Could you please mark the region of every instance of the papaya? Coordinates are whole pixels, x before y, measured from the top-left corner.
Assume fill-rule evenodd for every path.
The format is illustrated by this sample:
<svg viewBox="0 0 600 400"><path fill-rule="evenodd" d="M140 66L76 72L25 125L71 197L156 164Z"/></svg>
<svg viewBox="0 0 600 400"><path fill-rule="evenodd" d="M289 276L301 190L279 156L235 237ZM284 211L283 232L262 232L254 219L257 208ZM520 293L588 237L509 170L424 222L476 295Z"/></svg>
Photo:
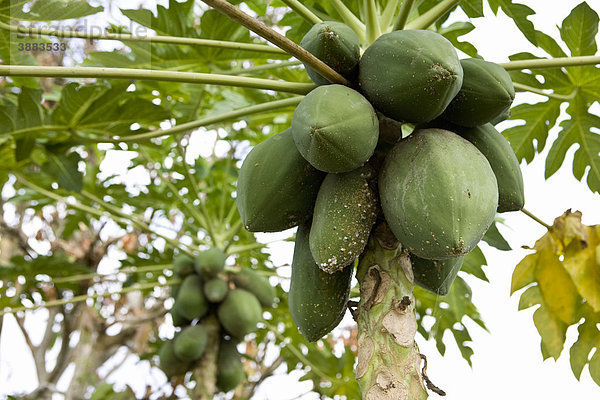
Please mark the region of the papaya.
<svg viewBox="0 0 600 400"><path fill-rule="evenodd" d="M331 274L321 270L313 258L309 246L310 223L299 227L296 235L292 266L291 280L288 298L289 311L292 319L305 339L311 342L318 340L336 327L343 318L349 297L353 268L352 264L342 270Z"/></svg>
<svg viewBox="0 0 600 400"><path fill-rule="evenodd" d="M474 248L493 222L498 204L498 191L496 178L488 160L472 143L452 132L442 129L430 128L417 130L394 146L386 158L380 172L379 181L380 200L385 218L395 236L407 250L422 258L439 260L464 255Z"/></svg>
<svg viewBox="0 0 600 400"><path fill-rule="evenodd" d="M442 113L461 88L463 77L463 71L455 49L447 39L437 33L426 30L399 30L382 35L366 49L359 63L359 83L363 93L376 109L388 117L401 122L420 123L432 120Z"/></svg>
<svg viewBox="0 0 600 400"><path fill-rule="evenodd" d="M277 232L291 228L307 220L311 216L318 189L325 175L309 164L297 150L291 130L288 130L273 136L254 147L246 157L240 170L237 185L237 206L244 227L250 232Z"/></svg>
<svg viewBox="0 0 600 400"><path fill-rule="evenodd" d="M166 340L162 345L160 349L158 354L159 358L159 365L161 369L169 378L183 375L187 372L190 366L190 363L182 361L176 356L174 348L174 344L173 340Z"/></svg>
<svg viewBox="0 0 600 400"><path fill-rule="evenodd" d="M339 174L328 174L320 188L315 205L314 213L309 238L310 251L315 261L323 271L330 273L343 269L357 258L366 246L368 237L377 217L377 201L375 193L370 187L368 182L375 173L368 164L353 171Z"/></svg>
<svg viewBox="0 0 600 400"><path fill-rule="evenodd" d="M208 249L198 253L195 259L195 269L198 274L206 278L209 278L214 276L223 270L225 266L225 262L227 257L225 253L219 249L214 247Z"/></svg>
<svg viewBox="0 0 600 400"><path fill-rule="evenodd" d="M179 284L171 286L171 296L175 299L176 299L180 290L181 286L181 284Z"/></svg>
<svg viewBox="0 0 600 400"><path fill-rule="evenodd" d="M251 293L243 289L235 289L230 291L227 297L218 307L217 314L219 320L221 324L233 337L240 339L249 333L253 332L257 329L256 325L262 318L262 308L258 299Z"/></svg>
<svg viewBox="0 0 600 400"><path fill-rule="evenodd" d="M203 294L203 286L201 278L197 275L190 275L183 280L183 281L174 305L174 310L181 316L190 321L203 316L208 312L208 303Z"/></svg>
<svg viewBox="0 0 600 400"><path fill-rule="evenodd" d="M185 327L174 339L174 351L176 356L181 360L191 362L198 360L204 353L208 339L208 334L205 327L200 324L198 325Z"/></svg>
<svg viewBox="0 0 600 400"><path fill-rule="evenodd" d="M181 278L184 278L194 273L195 273L194 265L194 261L192 257L191 257L186 254L180 254L175 257L173 264L173 268L174 274Z"/></svg>
<svg viewBox="0 0 600 400"><path fill-rule="evenodd" d="M499 123L509 119L511 115L510 108L510 107L505 110L498 116L491 120L490 122L492 125L496 125L499 124Z"/></svg>
<svg viewBox="0 0 600 400"><path fill-rule="evenodd" d="M191 324L191 320L189 320L180 314L180 313L175 307L170 310L170 312L173 324L176 327L183 327Z"/></svg>
<svg viewBox="0 0 600 400"><path fill-rule="evenodd" d="M241 384L245 377L241 356L237 349L235 341L222 340L219 347L217 359L217 377L216 382L217 388L223 392L228 392L234 389Z"/></svg>
<svg viewBox="0 0 600 400"><path fill-rule="evenodd" d="M499 117L509 109L515 97L515 90L510 76L504 68L497 64L479 59L469 58L460 61L463 69L463 80L461 89L452 100L441 117L459 126L474 127L488 123Z"/></svg>
<svg viewBox="0 0 600 400"><path fill-rule="evenodd" d="M481 126L469 128L456 127L455 132L473 144L488 160L497 180L498 188L498 205L497 212L520 211L524 205L524 186L522 174L518 160L511 146L501 133L497 131L491 123Z"/></svg>
<svg viewBox="0 0 600 400"><path fill-rule="evenodd" d="M319 170L331 173L339 173L353 170L362 165L371 157L377 144L379 134L377 116L371 104L358 92L342 85L333 84L318 87L303 98L293 113L291 128L296 146L301 155L314 167Z"/></svg>
<svg viewBox="0 0 600 400"><path fill-rule="evenodd" d="M244 289L255 295L262 307L272 307L276 297L275 288L270 283L267 278L248 268L244 268L239 272L231 277L237 288Z"/></svg>
<svg viewBox="0 0 600 400"><path fill-rule="evenodd" d="M411 254L410 258L412 265L414 276L414 281L417 285L438 295L442 296L447 294L462 265L464 257L462 256L440 260L436 260L424 259Z"/></svg>
<svg viewBox="0 0 600 400"><path fill-rule="evenodd" d="M205 296L208 301L214 303L218 303L224 300L228 293L229 289L228 285L226 281L222 279L217 277L209 280L205 282L203 287Z"/></svg>
<svg viewBox="0 0 600 400"><path fill-rule="evenodd" d="M309 52L346 78L351 81L356 79L358 71L358 65L360 57L360 42L355 32L349 27L342 23L334 21L324 21L314 25L307 33L300 42L300 46ZM327 79L323 77L311 68L305 65L305 68L310 78L318 85L325 85L330 83Z"/></svg>

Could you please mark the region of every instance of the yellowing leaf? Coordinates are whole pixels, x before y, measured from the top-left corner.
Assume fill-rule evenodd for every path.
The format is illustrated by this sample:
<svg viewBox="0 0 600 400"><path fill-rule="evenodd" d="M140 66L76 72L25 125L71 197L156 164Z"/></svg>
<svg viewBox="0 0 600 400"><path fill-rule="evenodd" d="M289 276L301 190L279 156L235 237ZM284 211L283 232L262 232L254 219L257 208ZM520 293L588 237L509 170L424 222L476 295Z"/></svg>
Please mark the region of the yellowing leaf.
<svg viewBox="0 0 600 400"><path fill-rule="evenodd" d="M585 227L587 235L587 242L573 242L566 250L563 265L570 275L579 293L596 312L600 311L600 264L598 261L598 256L600 245L600 226Z"/></svg>

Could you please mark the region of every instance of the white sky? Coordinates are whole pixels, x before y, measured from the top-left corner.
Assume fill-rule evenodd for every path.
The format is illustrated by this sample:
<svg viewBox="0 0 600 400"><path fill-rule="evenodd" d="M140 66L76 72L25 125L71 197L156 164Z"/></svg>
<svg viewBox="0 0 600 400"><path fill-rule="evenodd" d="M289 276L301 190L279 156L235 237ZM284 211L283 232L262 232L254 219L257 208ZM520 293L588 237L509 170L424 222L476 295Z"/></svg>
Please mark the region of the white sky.
<svg viewBox="0 0 600 400"><path fill-rule="evenodd" d="M583 371L581 383L574 378L568 362L568 349L577 337L576 327L569 329L566 348L558 362L551 360L543 362L539 345L540 339L532 320L533 309L517 312L518 296L509 297L510 281L514 267L528 252L519 248L524 245L532 246L536 240L544 234L545 229L519 212L503 214L509 227L499 227L515 251L501 252L483 244L489 266L484 268L492 284L473 279L467 279L473 289L473 300L491 332L486 332L473 323L466 323L474 340L473 369L464 361L452 339L448 336L446 356L440 357L433 342L419 341L420 350L428 357L428 374L435 384L446 391L448 400L564 399L569 398L580 400L600 398L600 388L590 379L587 367ZM564 166L552 177L545 182L543 159L557 133L553 131L544 154L529 165L522 165L525 183L526 207L549 224L569 208L582 211L585 224L600 224L600 196L592 194L585 184L579 182L572 176L571 169L574 148L568 153ZM33 364L15 325L10 317L5 319L5 326L0 344L0 397L18 391L28 391L35 388ZM473 20L478 29L467 37L488 61L506 62L508 55L521 51L538 52L525 41L511 22L505 16L493 17L490 10L486 8L486 21ZM557 26L580 1L576 0L520 0L538 12L531 19L540 30L559 38ZM310 383L297 383L297 376L271 378L261 386L254 400L283 400L292 399L310 389ZM132 359L125 364L129 383L142 392L141 382L149 376L148 364L136 365ZM291 263L292 245L287 243L273 249L277 264ZM517 102L536 102L544 99L536 95L517 95ZM600 0L588 0L588 5L600 12ZM161 373L154 373L153 378L157 385L162 381ZM315 394L300 397L304 399L318 399ZM432 393L431 399L440 398ZM39 311L41 318L46 311ZM345 318L344 324L352 322ZM203 146L199 137L198 146ZM120 1L123 6L128 2Z"/></svg>

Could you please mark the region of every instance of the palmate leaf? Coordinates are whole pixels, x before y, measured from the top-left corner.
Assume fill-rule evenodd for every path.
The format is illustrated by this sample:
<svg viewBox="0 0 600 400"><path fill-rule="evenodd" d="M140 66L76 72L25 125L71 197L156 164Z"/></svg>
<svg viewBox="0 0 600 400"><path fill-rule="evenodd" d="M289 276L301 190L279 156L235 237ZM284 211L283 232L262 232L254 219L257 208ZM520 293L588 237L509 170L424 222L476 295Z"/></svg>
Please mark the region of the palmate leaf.
<svg viewBox="0 0 600 400"><path fill-rule="evenodd" d="M513 273L511 288L511 293L527 288L520 294L519 310L537 306L533 319L541 338L541 348L544 358L552 357L558 359L564 346L567 328L584 318L585 322L579 324L579 337L571 349L571 363L574 374L579 378L584 365L589 362L591 375L600 384L600 370L596 367L597 358L588 359L591 349L598 346L600 337L596 323L600 309L600 260L597 253L600 245L600 226L586 226L581 223L581 213L568 211L555 220L549 232L536 242L534 248L535 252L525 257L516 267Z"/></svg>
<svg viewBox="0 0 600 400"><path fill-rule="evenodd" d="M529 41L535 45L537 45L536 31L534 25L527 17L536 13L535 11L523 4L515 3L511 0L488 0L488 4L496 16L500 8L507 16L513 20L519 29Z"/></svg>

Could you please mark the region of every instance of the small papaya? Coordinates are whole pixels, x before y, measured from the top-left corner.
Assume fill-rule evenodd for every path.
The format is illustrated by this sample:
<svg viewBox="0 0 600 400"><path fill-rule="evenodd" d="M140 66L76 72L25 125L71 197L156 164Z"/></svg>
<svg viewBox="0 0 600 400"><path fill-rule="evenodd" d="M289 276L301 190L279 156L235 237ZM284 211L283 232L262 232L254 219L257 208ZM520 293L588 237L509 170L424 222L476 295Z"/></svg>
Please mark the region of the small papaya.
<svg viewBox="0 0 600 400"><path fill-rule="evenodd" d="M216 384L219 390L223 392L228 392L234 389L242 383L245 377L241 356L237 349L235 342L230 340L222 340L219 347L217 359L217 375Z"/></svg>
<svg viewBox="0 0 600 400"><path fill-rule="evenodd" d="M184 278L194 273L195 273L194 265L194 261L192 257L191 257L186 254L178 254L174 259L173 264L173 268L174 274L181 278Z"/></svg>
<svg viewBox="0 0 600 400"><path fill-rule="evenodd" d="M195 265L195 271L200 275L206 278L213 277L224 269L227 256L223 251L215 247L212 247L199 253L198 253L194 261Z"/></svg>
<svg viewBox="0 0 600 400"><path fill-rule="evenodd" d="M440 260L423 259L411 253L410 258L413 270L415 284L436 294L442 296L447 294L462 265L464 257L462 256Z"/></svg>
<svg viewBox="0 0 600 400"><path fill-rule="evenodd" d="M460 60L463 71L463 80L461 89L444 111L441 117L459 126L474 127L488 123L499 117L509 109L515 97L515 90L510 76L504 68L497 64L480 59L470 58Z"/></svg>
<svg viewBox="0 0 600 400"><path fill-rule="evenodd" d="M369 185L369 181L375 173L368 164L353 171L339 174L328 174L320 188L315 205L314 213L309 237L310 251L315 261L323 271L330 273L343 269L355 260L366 246L368 237L377 217L377 197Z"/></svg>
<svg viewBox="0 0 600 400"><path fill-rule="evenodd" d="M243 289L235 289L230 291L227 297L219 306L217 312L218 318L222 326L235 338L242 338L249 333L253 332L257 329L256 325L262 318L262 308L258 299L251 293Z"/></svg>
<svg viewBox="0 0 600 400"><path fill-rule="evenodd" d="M182 283L177 297L175 301L174 308L179 315L190 321L203 316L208 312L209 305L203 294L203 288L202 279L197 275L191 275L186 277Z"/></svg>
<svg viewBox="0 0 600 400"><path fill-rule="evenodd" d="M238 288L244 289L255 295L262 307L272 307L276 297L275 288L272 286L267 278L248 268L244 268L232 276L232 280Z"/></svg>
<svg viewBox="0 0 600 400"><path fill-rule="evenodd" d="M174 344L173 340L166 340L162 345L158 353L159 359L159 365L162 371L166 374L168 378L184 375L188 370L190 366L190 363L181 360L176 356L174 348Z"/></svg>
<svg viewBox="0 0 600 400"><path fill-rule="evenodd" d="M299 227L296 235L288 300L289 311L292 319L305 339L311 342L319 339L335 328L343 318L349 297L353 268L352 264L341 270L331 274L321 270L313 258L309 246L310 223Z"/></svg>
<svg viewBox="0 0 600 400"><path fill-rule="evenodd" d="M180 360L190 362L198 360L204 353L208 339L208 334L205 327L200 324L186 327L174 338L174 350L175 354Z"/></svg>
<svg viewBox="0 0 600 400"><path fill-rule="evenodd" d="M342 85L333 84L318 87L303 98L293 113L291 128L296 146L301 155L314 167L319 170L331 173L338 173L350 171L364 164L372 155L377 144L379 133L377 116L371 104L358 92Z"/></svg>
<svg viewBox="0 0 600 400"><path fill-rule="evenodd" d="M324 21L314 25L301 40L300 45L302 47L346 78L351 81L356 79L358 71L358 65L360 57L360 42L355 32L349 27L342 23L334 21ZM325 85L331 83L311 68L305 65L306 70L310 78L318 85Z"/></svg>
<svg viewBox="0 0 600 400"><path fill-rule="evenodd" d="M309 164L297 150L291 130L289 129L281 133L273 136L254 147L246 157L240 170L237 185L237 206L244 227L250 232L276 232L285 230L295 226L307 220L311 216L318 189L325 175Z"/></svg>
<svg viewBox="0 0 600 400"><path fill-rule="evenodd" d="M359 63L359 83L363 93L376 109L388 117L401 122L420 123L431 121L442 113L461 88L463 77L463 72L456 51L451 43L441 35L427 30L399 30L382 35L366 49Z"/></svg>
<svg viewBox="0 0 600 400"><path fill-rule="evenodd" d="M214 303L218 303L224 300L228 293L229 289L228 285L226 281L222 279L217 277L209 280L205 282L203 287L205 296L208 301Z"/></svg>
<svg viewBox="0 0 600 400"><path fill-rule="evenodd" d="M386 221L394 234L406 249L422 258L437 260L461 256L472 250L483 236L493 222L498 204L498 189L495 175L486 157L470 142L454 133L443 129L430 128L417 130L395 145L386 158L379 174L379 189L381 204Z"/></svg>
<svg viewBox="0 0 600 400"><path fill-rule="evenodd" d="M170 312L173 324L176 327L182 327L187 326L191 324L191 320L189 320L180 314L178 310L174 307L170 310Z"/></svg>

